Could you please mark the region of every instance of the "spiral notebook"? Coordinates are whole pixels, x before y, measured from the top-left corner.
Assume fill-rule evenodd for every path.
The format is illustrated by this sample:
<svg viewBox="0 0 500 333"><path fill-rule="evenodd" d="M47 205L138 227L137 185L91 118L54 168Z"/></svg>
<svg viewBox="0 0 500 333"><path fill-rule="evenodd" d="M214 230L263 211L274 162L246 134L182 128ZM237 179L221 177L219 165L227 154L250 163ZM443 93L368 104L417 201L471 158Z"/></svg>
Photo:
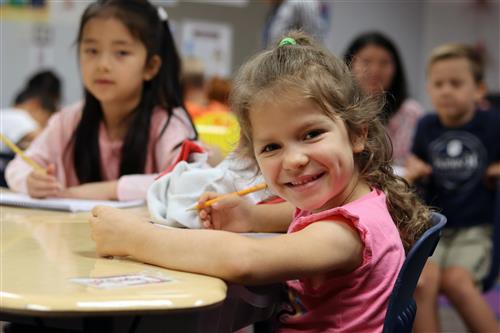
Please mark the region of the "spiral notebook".
<svg viewBox="0 0 500 333"><path fill-rule="evenodd" d="M32 198L27 195L18 193L0 193L0 204L3 205L15 206L27 208L31 208L64 211L74 212L91 211L95 206L100 205L109 206L117 208L125 208L139 206L146 204L144 200L118 201L94 200L72 199L58 198L36 199Z"/></svg>

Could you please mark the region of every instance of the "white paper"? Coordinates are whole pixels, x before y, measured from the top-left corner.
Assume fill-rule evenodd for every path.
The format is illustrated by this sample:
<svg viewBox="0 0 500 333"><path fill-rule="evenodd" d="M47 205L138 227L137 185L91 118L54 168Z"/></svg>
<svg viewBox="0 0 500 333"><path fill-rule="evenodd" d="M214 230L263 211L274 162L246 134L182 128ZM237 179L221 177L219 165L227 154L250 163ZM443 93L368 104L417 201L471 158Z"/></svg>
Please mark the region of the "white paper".
<svg viewBox="0 0 500 333"><path fill-rule="evenodd" d="M0 193L0 204L5 205L17 206L27 208L31 208L66 211L72 212L91 211L94 207L99 205L115 207L116 208L123 208L139 206L145 203L144 199L128 201L117 201L95 200L73 199L58 198L36 199L32 198L25 194L15 193Z"/></svg>

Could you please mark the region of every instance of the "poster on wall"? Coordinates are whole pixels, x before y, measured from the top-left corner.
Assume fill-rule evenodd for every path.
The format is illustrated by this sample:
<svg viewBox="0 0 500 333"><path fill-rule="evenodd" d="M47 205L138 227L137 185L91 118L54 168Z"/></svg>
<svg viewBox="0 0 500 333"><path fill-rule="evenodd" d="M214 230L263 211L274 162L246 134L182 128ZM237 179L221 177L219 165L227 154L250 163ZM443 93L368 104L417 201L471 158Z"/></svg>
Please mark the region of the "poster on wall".
<svg viewBox="0 0 500 333"><path fill-rule="evenodd" d="M183 56L195 57L201 60L205 68L205 73L207 77L219 76L222 77L229 77L231 73L232 51L232 28L226 24L187 20L182 23L181 46Z"/></svg>

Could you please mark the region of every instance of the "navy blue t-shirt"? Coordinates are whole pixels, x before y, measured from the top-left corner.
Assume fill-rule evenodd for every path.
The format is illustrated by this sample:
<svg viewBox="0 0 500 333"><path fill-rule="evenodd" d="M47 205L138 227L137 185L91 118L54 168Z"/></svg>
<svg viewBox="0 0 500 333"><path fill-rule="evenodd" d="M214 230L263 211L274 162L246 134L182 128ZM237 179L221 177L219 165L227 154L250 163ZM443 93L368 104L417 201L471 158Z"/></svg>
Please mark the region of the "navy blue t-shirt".
<svg viewBox="0 0 500 333"><path fill-rule="evenodd" d="M494 189L487 188L485 184L485 171L490 164L496 161L500 161L500 116L495 112L489 112L477 111L471 121L461 127L451 128L444 127L436 114L429 114L422 118L417 127L412 150L415 155L432 166L433 171L428 181L424 183L424 189L426 202L431 205L442 209L442 213L448 218L447 227L461 227L492 223L493 219L494 197Z"/></svg>

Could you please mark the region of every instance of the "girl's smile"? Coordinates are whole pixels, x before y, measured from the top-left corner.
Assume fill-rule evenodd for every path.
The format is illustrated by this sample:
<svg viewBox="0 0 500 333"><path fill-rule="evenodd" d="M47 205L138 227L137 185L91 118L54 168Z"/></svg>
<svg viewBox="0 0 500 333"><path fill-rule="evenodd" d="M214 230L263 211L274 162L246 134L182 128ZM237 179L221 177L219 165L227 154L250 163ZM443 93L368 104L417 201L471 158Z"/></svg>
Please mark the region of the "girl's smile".
<svg viewBox="0 0 500 333"><path fill-rule="evenodd" d="M294 180L285 183L285 187L286 186L293 188L293 190L297 191L301 191L308 190L316 184L317 184L319 179L326 174L323 172L318 174L312 175L306 175L298 177Z"/></svg>

